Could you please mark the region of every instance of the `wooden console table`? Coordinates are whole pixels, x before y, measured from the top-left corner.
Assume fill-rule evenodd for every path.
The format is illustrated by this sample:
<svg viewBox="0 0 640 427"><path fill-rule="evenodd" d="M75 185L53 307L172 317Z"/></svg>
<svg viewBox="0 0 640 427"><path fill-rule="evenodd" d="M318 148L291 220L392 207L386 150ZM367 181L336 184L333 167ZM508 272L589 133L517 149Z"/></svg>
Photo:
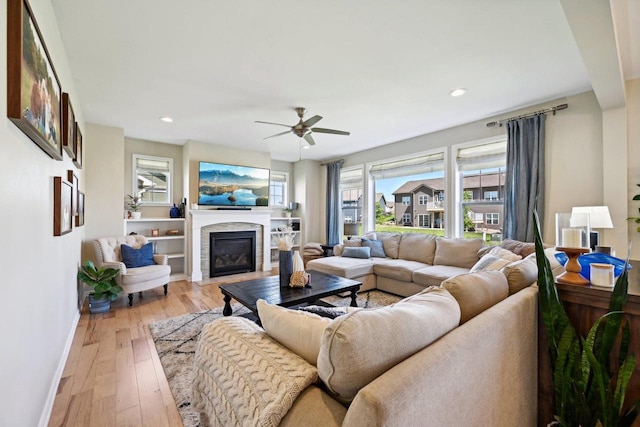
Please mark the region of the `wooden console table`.
<svg viewBox="0 0 640 427"><path fill-rule="evenodd" d="M560 299L564 304L567 315L579 334L584 337L595 321L607 311L612 291L608 289L576 285L556 283ZM539 316L539 370L538 393L539 397L538 416L538 426L545 426L553 420L552 405L552 393L553 387L547 351L546 335L541 316ZM627 402L640 399L640 290L633 288L630 283L628 300L624 308L630 325L630 350L636 355L637 361L636 367L627 390ZM640 425L637 421L634 425Z"/></svg>

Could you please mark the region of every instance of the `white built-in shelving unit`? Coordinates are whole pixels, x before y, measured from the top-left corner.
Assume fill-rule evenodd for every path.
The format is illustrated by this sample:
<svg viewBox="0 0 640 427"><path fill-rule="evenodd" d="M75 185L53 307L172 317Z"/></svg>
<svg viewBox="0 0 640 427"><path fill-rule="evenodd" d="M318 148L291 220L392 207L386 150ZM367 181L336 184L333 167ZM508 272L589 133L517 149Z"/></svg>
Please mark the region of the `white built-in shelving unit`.
<svg viewBox="0 0 640 427"><path fill-rule="evenodd" d="M276 240L280 227L293 227L294 241L293 251L301 249L301 230L302 222L300 217L271 217L271 262L278 262L278 249Z"/></svg>

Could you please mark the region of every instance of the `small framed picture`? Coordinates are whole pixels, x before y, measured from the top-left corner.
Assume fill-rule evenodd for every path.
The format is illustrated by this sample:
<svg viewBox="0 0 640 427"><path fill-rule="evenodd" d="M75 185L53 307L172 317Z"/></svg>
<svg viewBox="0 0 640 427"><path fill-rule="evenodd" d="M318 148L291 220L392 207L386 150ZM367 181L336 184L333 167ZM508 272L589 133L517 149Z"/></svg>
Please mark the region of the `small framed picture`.
<svg viewBox="0 0 640 427"><path fill-rule="evenodd" d="M76 174L75 174L73 170L68 170L68 174L67 179L73 186L72 195L72 215L75 216L78 214L78 190L79 192L78 183L78 178Z"/></svg>
<svg viewBox="0 0 640 427"><path fill-rule="evenodd" d="M82 161L83 147L82 134L78 125L78 123L75 123L75 131L74 154L75 156L73 162L78 169L82 169Z"/></svg>
<svg viewBox="0 0 640 427"><path fill-rule="evenodd" d="M60 236L71 232L73 227L72 202L72 194L73 188L72 184L61 177L54 177L54 236Z"/></svg>
<svg viewBox="0 0 640 427"><path fill-rule="evenodd" d="M75 118L69 95L65 91L62 95L62 142L64 151L68 154L71 159L75 158L74 148L75 136Z"/></svg>
<svg viewBox="0 0 640 427"><path fill-rule="evenodd" d="M84 225L85 219L85 195L82 191L78 191L78 214L75 218L75 223L76 227L79 227Z"/></svg>
<svg viewBox="0 0 640 427"><path fill-rule="evenodd" d="M152 229L151 232L151 237L159 237L160 233L159 229L155 228L157 229Z"/></svg>

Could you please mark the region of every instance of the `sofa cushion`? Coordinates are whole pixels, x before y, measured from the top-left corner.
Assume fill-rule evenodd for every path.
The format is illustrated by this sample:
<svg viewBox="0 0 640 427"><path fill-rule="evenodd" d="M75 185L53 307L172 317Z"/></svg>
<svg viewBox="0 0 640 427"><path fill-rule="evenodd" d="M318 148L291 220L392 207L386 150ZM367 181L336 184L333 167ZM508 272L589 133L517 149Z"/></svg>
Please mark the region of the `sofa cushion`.
<svg viewBox="0 0 640 427"><path fill-rule="evenodd" d="M308 362L315 366L320 348L321 337L325 328L332 320L309 312L290 309L267 303L265 300L259 299L256 304L261 323L267 334L296 354L303 358Z"/></svg>
<svg viewBox="0 0 640 427"><path fill-rule="evenodd" d="M335 256L331 257L326 257L314 260L308 262L307 269L312 270L316 270L324 273L331 274L350 279L373 273L374 262L370 259L365 259L351 258L339 256Z"/></svg>
<svg viewBox="0 0 640 427"><path fill-rule="evenodd" d="M376 232L377 240L381 240L383 243L383 248L386 256L394 259L399 257L399 249L400 241L402 236L400 233L384 232ZM376 240L375 238L371 240Z"/></svg>
<svg viewBox="0 0 640 427"><path fill-rule="evenodd" d="M373 309L364 309L347 314L331 321L323 333L318 361L318 374L329 390L335 394L337 399L343 402L350 402L360 389L386 371L436 340L457 326L460 319L459 305L448 291L441 288L432 287L390 306Z"/></svg>
<svg viewBox="0 0 640 427"><path fill-rule="evenodd" d="M504 239L500 245L503 248L509 250L514 253L523 257L523 258L535 252L535 243L530 243L509 239Z"/></svg>
<svg viewBox="0 0 640 427"><path fill-rule="evenodd" d="M504 267L501 271L506 276L509 286L509 295L513 294L530 285L537 281L538 270L535 262L528 258L513 262Z"/></svg>
<svg viewBox="0 0 640 427"><path fill-rule="evenodd" d="M162 278L167 278L171 273L171 267L168 265L155 265L127 269L127 274L119 276L120 277L121 285L130 286L137 286L141 283L151 281Z"/></svg>
<svg viewBox="0 0 640 427"><path fill-rule="evenodd" d="M434 258L436 247L436 236L434 235L418 233L403 233L400 243L398 258L399 258L411 261L416 261L428 264L434 264Z"/></svg>
<svg viewBox="0 0 640 427"><path fill-rule="evenodd" d="M427 265L423 263L401 259L386 259L384 260L379 260L374 264L373 271L377 276L386 277L402 281L408 282L412 281L413 272L419 269L426 267Z"/></svg>
<svg viewBox="0 0 640 427"><path fill-rule="evenodd" d="M122 261L127 268L137 268L156 264L153 258L153 243L150 242L137 249L125 244L121 244L121 253Z"/></svg>
<svg viewBox="0 0 640 427"><path fill-rule="evenodd" d="M447 238L437 237L436 242L435 255L433 265L446 265L467 268L471 268L478 260L478 250L482 247L483 243L482 239L469 239Z"/></svg>
<svg viewBox="0 0 640 427"><path fill-rule="evenodd" d="M544 250L545 255L549 262L552 272L554 278L561 274L565 272L564 266L557 261L555 254L559 252L553 247L549 247ZM537 265L536 254L535 252L524 258L531 261Z"/></svg>
<svg viewBox="0 0 640 427"><path fill-rule="evenodd" d="M499 246L486 246L481 248L478 252L478 257L480 258L486 255L493 255L511 261L516 261L522 259L523 257L512 252Z"/></svg>
<svg viewBox="0 0 640 427"><path fill-rule="evenodd" d="M461 316L460 325L479 314L485 310L508 297L509 293L509 287L505 275L499 271L478 271L480 272L463 274L453 277L442 282L442 287L450 292L454 297L460 306Z"/></svg>
<svg viewBox="0 0 640 427"><path fill-rule="evenodd" d="M362 239L362 246L367 247L371 249L371 257L376 257L385 258L386 256L384 250L382 241L378 240Z"/></svg>
<svg viewBox="0 0 640 427"><path fill-rule="evenodd" d="M342 257L358 258L362 258L366 259L370 258L370 253L371 249L368 247L351 247L345 246L342 253Z"/></svg>
<svg viewBox="0 0 640 427"><path fill-rule="evenodd" d="M433 266L426 266L414 271L412 277L412 281L423 286L441 286L442 281L454 276L461 274L468 273L470 269L445 265L435 265Z"/></svg>
<svg viewBox="0 0 640 427"><path fill-rule="evenodd" d="M361 247L362 245L362 240L358 238L354 238L350 239L345 239L343 242L344 247Z"/></svg>
<svg viewBox="0 0 640 427"><path fill-rule="evenodd" d="M513 261L489 254L484 256L471 268L470 272L496 270L496 271L500 270L507 265Z"/></svg>

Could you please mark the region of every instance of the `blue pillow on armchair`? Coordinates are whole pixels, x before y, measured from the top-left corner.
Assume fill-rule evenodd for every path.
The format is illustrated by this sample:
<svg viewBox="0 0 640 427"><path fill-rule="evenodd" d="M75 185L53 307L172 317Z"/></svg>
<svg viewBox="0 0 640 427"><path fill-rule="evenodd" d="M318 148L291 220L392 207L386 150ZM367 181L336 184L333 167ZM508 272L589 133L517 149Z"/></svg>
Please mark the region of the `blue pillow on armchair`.
<svg viewBox="0 0 640 427"><path fill-rule="evenodd" d="M121 244L121 255L123 263L125 264L127 268L134 268L152 265L156 265L153 256L153 246L151 241L137 249L125 244Z"/></svg>

